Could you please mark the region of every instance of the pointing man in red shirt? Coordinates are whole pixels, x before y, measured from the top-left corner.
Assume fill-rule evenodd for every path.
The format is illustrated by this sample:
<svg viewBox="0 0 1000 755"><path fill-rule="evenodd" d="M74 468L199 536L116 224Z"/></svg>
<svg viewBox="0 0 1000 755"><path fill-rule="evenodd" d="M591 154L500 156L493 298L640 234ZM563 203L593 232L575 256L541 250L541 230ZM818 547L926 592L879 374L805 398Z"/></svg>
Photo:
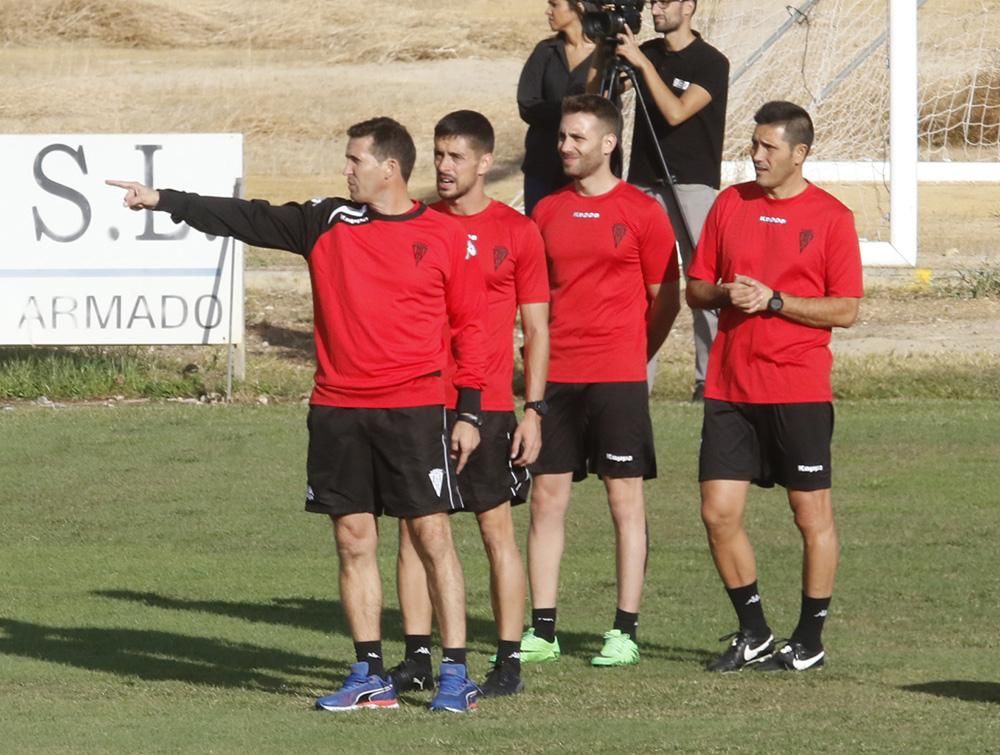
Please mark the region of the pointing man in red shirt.
<svg viewBox="0 0 1000 755"><path fill-rule="evenodd" d="M672 228L656 201L614 175L610 164L621 135L621 115L611 102L595 95L581 95L564 99L558 146L565 173L573 179L573 184L541 200L532 213L544 238L549 265L551 296L549 376L545 397L549 410L542 424L542 448L535 467L528 546L533 625L522 638L522 662L554 660L561 654L555 631L559 571L572 484L593 472L604 481L616 539L617 609L612 630L605 634L602 651L591 660L594 666L617 666L638 663L637 629L647 550L643 480L655 477L656 467L646 379L646 361L662 344L679 309L679 275Z"/></svg>
<svg viewBox="0 0 1000 755"><path fill-rule="evenodd" d="M854 324L863 290L859 245L851 211L832 196L805 180L801 169L813 142L813 124L806 110L789 102L768 102L756 114L751 150L757 181L732 186L721 193L710 211L690 270L686 296L689 306L721 310L719 331L709 359L699 471L703 518L714 560L738 617L739 627L726 651L707 666L711 671L734 671L750 664L756 670L804 670L820 668L826 657L820 636L831 599L839 552L831 502L831 439L833 427L830 338L832 328ZM777 649L758 594L755 556L742 522L750 482L763 486L783 485L805 548L800 619L789 641Z"/></svg>
<svg viewBox="0 0 1000 755"><path fill-rule="evenodd" d="M352 634L357 661L340 691L318 698L316 708L333 711L398 707L396 690L384 669L381 642L382 591L377 559L377 520L383 513L399 518L417 547L430 578L444 646L439 688L430 708L460 712L475 708L478 689L466 674L464 580L451 535L448 512L462 508L455 478L479 442L480 395L485 381L485 291L478 265L467 256L465 232L456 222L409 198L407 182L417 154L406 128L388 118L374 118L349 128L344 170L351 199L327 198L275 207L264 201L208 197L168 190L157 191L137 183L108 181L126 190L125 203L129 208L161 210L203 232L234 237L252 245L293 251L307 258L312 283L317 367L308 420L309 432L307 510L331 517L340 564L340 595ZM454 335L457 366L452 382L458 387L457 418L449 439L445 424L443 371L447 362L442 334L447 325Z"/></svg>

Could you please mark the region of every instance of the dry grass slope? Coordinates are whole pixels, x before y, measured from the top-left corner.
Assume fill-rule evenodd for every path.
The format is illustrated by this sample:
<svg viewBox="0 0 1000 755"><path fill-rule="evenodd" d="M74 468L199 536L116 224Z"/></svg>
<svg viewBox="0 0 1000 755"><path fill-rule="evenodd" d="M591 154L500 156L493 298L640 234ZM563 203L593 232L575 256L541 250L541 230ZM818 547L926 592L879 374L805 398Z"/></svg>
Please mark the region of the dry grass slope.
<svg viewBox="0 0 1000 755"><path fill-rule="evenodd" d="M362 3L321 3L320 18L307 4L286 2L212 3L184 0L173 4L148 0L43 0L31 3L0 1L0 44L40 47L84 42L113 48L144 49L184 49L217 48L310 51L325 62L363 62L422 61L478 56L493 57L530 44L538 33L537 14L532 14L512 29L505 23L498 26L485 3L473 1L470 5L483 5L483 16L465 10L457 14L449 3L418 2L402 4L378 1Z"/></svg>
<svg viewBox="0 0 1000 755"><path fill-rule="evenodd" d="M154 49L168 47L203 46L212 42L219 32L220 24L211 18L188 12L172 10L165 5L139 0L135 2L121 2L117 0L49 0L35 3L5 2L0 6L0 41L7 45L36 46L53 44L87 42L113 47Z"/></svg>

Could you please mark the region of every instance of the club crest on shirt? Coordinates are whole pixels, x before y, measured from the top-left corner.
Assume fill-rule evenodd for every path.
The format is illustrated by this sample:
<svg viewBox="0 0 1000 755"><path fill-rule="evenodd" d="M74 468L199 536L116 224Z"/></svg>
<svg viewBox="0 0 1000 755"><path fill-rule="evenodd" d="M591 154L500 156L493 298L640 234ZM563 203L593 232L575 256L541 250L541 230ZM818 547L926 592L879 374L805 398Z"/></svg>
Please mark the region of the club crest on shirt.
<svg viewBox="0 0 1000 755"><path fill-rule="evenodd" d="M618 223L613 225L612 230L615 248L617 248L626 235L626 225Z"/></svg>
<svg viewBox="0 0 1000 755"><path fill-rule="evenodd" d="M499 245L494 247L493 252L494 270L498 270L509 254L508 250L504 247Z"/></svg>
<svg viewBox="0 0 1000 755"><path fill-rule="evenodd" d="M814 239L814 234L812 230L806 229L799 232L799 239L800 255L808 245Z"/></svg>
<svg viewBox="0 0 1000 755"><path fill-rule="evenodd" d="M419 264L428 251L428 247L426 243L419 242L414 243L412 248L415 262L415 266Z"/></svg>

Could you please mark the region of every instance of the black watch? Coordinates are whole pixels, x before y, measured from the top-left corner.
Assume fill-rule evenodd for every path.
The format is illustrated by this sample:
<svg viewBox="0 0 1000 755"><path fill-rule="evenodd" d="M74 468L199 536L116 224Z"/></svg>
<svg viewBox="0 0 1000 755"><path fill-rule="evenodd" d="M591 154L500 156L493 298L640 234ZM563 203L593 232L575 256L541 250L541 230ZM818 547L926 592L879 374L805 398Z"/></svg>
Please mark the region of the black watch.
<svg viewBox="0 0 1000 755"><path fill-rule="evenodd" d="M478 414L470 412L461 412L457 414L456 422L467 422L477 428L481 428L483 425L483 418Z"/></svg>
<svg viewBox="0 0 1000 755"><path fill-rule="evenodd" d="M783 309L784 301L780 292L776 290L772 290L772 295L767 304L767 311L774 313L778 313Z"/></svg>
<svg viewBox="0 0 1000 755"><path fill-rule="evenodd" d="M536 401L528 401L524 403L524 410L526 411L530 409L535 411L540 417L544 417L549 412L549 405L544 399Z"/></svg>

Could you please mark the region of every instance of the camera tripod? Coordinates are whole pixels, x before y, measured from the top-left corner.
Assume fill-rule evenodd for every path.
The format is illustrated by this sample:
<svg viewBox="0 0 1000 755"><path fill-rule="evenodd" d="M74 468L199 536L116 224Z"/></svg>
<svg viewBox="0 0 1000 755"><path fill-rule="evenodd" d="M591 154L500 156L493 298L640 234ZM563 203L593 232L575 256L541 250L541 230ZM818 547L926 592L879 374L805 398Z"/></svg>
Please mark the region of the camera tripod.
<svg viewBox="0 0 1000 755"><path fill-rule="evenodd" d="M676 212L667 214L674 215L680 222L680 228L674 228L675 237L687 244L688 249L694 250L693 237L679 201L675 187L676 181L670 171L655 133L646 102L638 83L638 77L632 65L618 56L615 51L617 40L612 43L605 41L608 46L606 63L602 74L599 95L615 103L619 97L623 77L629 80L635 93L637 115L640 111L655 152L656 157L663 176L663 183L668 189L669 198Z"/></svg>

